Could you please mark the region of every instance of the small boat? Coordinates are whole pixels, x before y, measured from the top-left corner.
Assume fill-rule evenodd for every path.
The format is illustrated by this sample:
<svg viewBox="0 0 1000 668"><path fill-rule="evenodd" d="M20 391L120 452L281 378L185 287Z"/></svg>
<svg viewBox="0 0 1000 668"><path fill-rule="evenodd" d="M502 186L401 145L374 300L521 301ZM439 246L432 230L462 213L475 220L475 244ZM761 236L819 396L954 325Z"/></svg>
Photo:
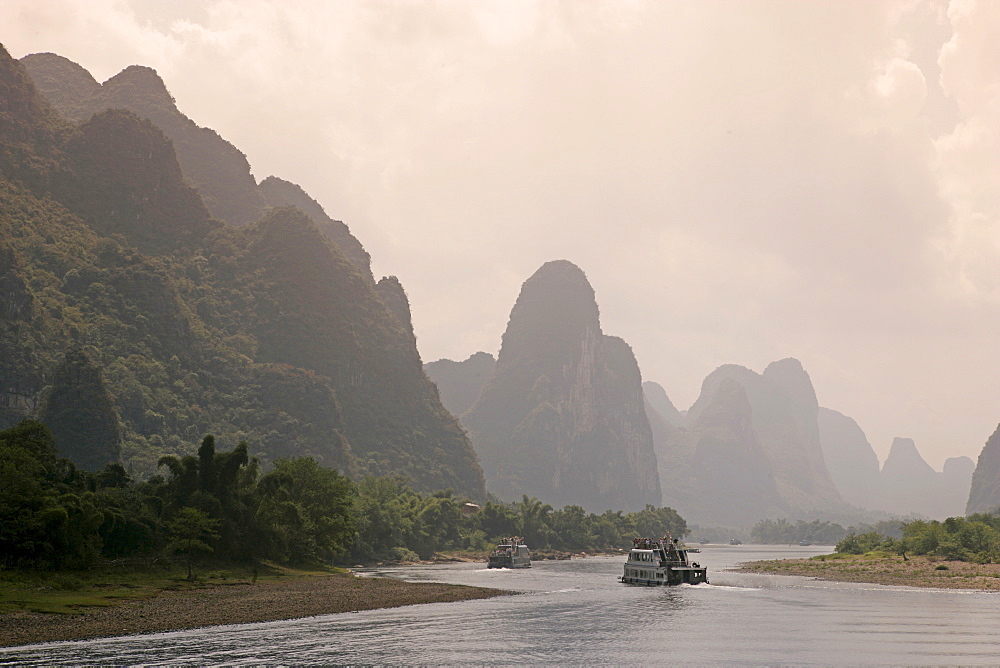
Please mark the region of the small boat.
<svg viewBox="0 0 1000 668"><path fill-rule="evenodd" d="M502 538L497 546L490 554L488 558L488 568L505 568L518 569L531 567L530 552L528 548L520 537L512 537L508 538Z"/></svg>
<svg viewBox="0 0 1000 668"><path fill-rule="evenodd" d="M730 541L730 545L742 545L742 541L740 539L736 538L732 538Z"/></svg>
<svg viewBox="0 0 1000 668"><path fill-rule="evenodd" d="M797 543L801 546L811 546L811 542L808 540L802 540Z"/></svg>
<svg viewBox="0 0 1000 668"><path fill-rule="evenodd" d="M677 539L672 539L668 535L659 539L635 538L620 581L624 583L651 586L708 583L707 569L690 560L688 555L700 551L694 548L688 548Z"/></svg>

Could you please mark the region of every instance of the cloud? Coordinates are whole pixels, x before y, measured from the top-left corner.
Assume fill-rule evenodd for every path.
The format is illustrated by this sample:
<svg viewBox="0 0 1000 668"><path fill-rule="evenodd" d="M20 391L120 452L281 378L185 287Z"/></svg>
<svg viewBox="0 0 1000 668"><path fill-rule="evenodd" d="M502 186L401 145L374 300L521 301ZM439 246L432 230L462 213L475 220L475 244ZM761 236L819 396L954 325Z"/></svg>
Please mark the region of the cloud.
<svg viewBox="0 0 1000 668"><path fill-rule="evenodd" d="M48 49L74 59L103 80L133 62L157 68L185 114L216 130L246 153L258 178L273 174L295 181L348 223L372 254L376 272L399 275L411 300L424 359L463 358L479 349L495 351L520 284L545 261L564 257L584 268L596 289L606 331L624 337L636 352L645 377L662 383L680 407L692 403L704 376L721 363L738 363L760 370L769 362L794 354L803 361L824 404L854 417L883 454L896 435L912 436L934 464L956 453L975 456L1000 417L983 397L997 395L998 362L984 355L1000 322L1000 163L999 5L995 3L902 1L844 3L797 0L686 2L523 1L390 3L246 0L209 2L6 0L0 8L0 37L15 56Z"/></svg>
<svg viewBox="0 0 1000 668"><path fill-rule="evenodd" d="M953 207L950 223L950 237L944 246L959 288L979 306L984 301L993 306L1000 304L1000 199L998 192L1000 181L1000 46L996 39L996 28L1000 23L1000 7L994 3L953 2L947 14L954 31L949 41L942 46L939 59L942 87L956 101L961 113L961 119L952 132L939 138L937 144L941 185Z"/></svg>

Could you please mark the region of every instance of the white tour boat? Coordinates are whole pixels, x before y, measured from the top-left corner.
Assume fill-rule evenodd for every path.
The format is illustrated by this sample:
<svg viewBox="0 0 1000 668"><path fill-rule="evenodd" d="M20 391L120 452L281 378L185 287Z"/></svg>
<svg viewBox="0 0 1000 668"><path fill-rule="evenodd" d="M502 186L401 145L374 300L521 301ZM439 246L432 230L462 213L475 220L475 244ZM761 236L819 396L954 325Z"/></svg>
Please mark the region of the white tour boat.
<svg viewBox="0 0 1000 668"><path fill-rule="evenodd" d="M515 536L510 538L502 538L496 549L492 551L488 558L488 568L531 568L530 551L521 538Z"/></svg>
<svg viewBox="0 0 1000 668"><path fill-rule="evenodd" d="M638 584L650 586L708 583L707 569L689 559L689 554L699 552L697 548L688 548L677 539L673 539L668 535L660 539L638 538L634 539L620 582L631 584Z"/></svg>

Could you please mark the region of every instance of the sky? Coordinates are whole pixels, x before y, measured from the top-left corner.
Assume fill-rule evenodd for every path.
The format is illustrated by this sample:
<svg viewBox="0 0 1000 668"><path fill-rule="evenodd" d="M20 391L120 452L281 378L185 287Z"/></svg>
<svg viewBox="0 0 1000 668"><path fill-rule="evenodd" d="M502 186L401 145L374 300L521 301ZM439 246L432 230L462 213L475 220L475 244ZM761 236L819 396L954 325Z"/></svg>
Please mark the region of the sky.
<svg viewBox="0 0 1000 668"><path fill-rule="evenodd" d="M245 153L258 180L273 175L301 184L333 217L344 220L371 254L376 277L395 274L407 290L422 359L463 359L480 350L495 353L521 285L545 261L567 259L582 267L595 289L605 333L622 337L632 346L645 379L660 383L682 411L696 401L703 379L721 364L738 364L760 372L772 361L795 356L811 376L820 404L856 419L882 460L894 437L908 437L936 470L951 456L977 457L1000 421L1000 44L1000 2L853 1L481 0L422 2L290 0L1 0L0 40L16 59L35 52L55 52L84 66L101 82L133 63L156 68L184 114L221 134Z"/></svg>

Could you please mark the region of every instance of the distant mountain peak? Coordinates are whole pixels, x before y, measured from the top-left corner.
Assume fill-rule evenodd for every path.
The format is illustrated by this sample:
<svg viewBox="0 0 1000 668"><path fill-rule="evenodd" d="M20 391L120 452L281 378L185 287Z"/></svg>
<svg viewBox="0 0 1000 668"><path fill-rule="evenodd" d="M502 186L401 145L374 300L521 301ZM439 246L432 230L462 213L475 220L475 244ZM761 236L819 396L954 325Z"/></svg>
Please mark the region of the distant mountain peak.
<svg viewBox="0 0 1000 668"><path fill-rule="evenodd" d="M921 464L931 468L920 454L912 438L902 437L895 437L891 445L889 454L883 467L893 464L903 462L910 464Z"/></svg>
<svg viewBox="0 0 1000 668"><path fill-rule="evenodd" d="M168 90L164 81L153 68L139 65L131 65L106 81L103 86L113 96L116 91L127 90L131 93L142 96L148 101L156 101L169 106L175 108L175 100Z"/></svg>
<svg viewBox="0 0 1000 668"><path fill-rule="evenodd" d="M555 505L576 504L595 511L608 508L638 509L649 503L659 505L661 498L650 426L644 410L640 373L631 348L622 339L602 334L594 291L581 268L563 259L545 263L525 281L511 313L497 362L476 403L462 417L482 461L490 489L501 498L516 499L524 493Z"/></svg>

